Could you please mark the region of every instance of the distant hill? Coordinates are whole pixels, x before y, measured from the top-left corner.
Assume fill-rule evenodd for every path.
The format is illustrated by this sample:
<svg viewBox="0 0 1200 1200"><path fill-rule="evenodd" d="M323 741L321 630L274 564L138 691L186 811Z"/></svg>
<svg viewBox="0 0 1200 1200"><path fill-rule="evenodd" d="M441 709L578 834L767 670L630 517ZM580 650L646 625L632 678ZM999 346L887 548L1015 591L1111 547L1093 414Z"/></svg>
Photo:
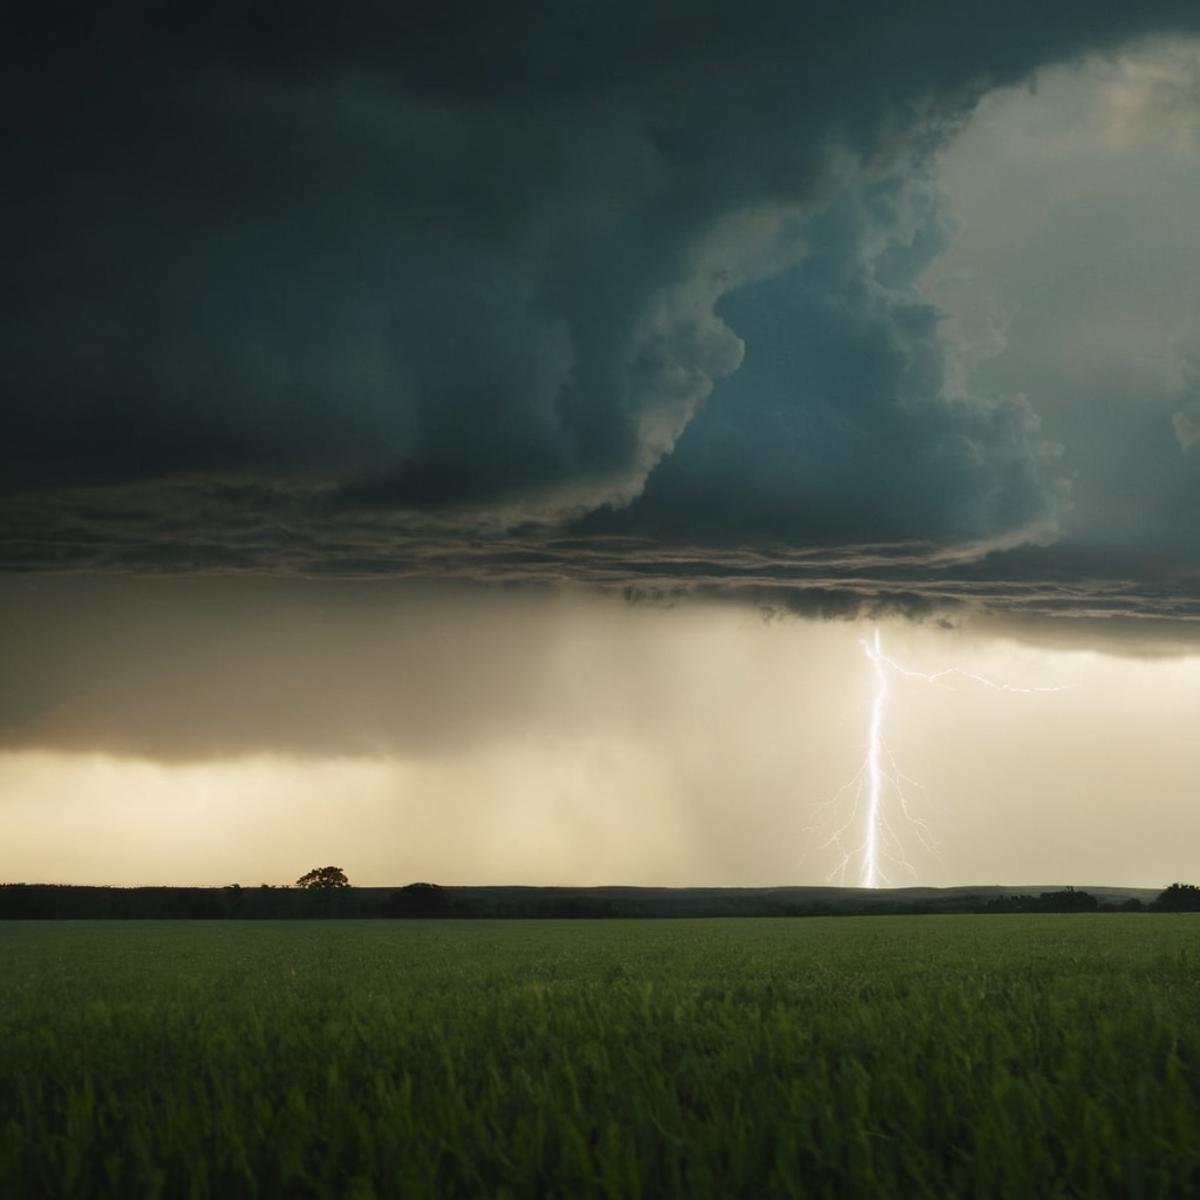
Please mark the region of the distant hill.
<svg viewBox="0 0 1200 1200"><path fill-rule="evenodd" d="M0 919L100 919L149 918L255 919L334 917L444 916L466 918L618 917L629 918L930 914L1045 909L1044 895L1051 896L1050 908L1071 908L1060 901L1069 890L1063 885L886 888L802 887L727 888L456 886L432 889L436 902L431 909L427 896L416 906L402 888L350 888L333 894L278 887L175 888L169 887L120 888L38 884L0 884ZM1158 895L1158 889L1095 886L1073 890L1093 897L1100 909L1114 909L1133 900L1146 905Z"/></svg>

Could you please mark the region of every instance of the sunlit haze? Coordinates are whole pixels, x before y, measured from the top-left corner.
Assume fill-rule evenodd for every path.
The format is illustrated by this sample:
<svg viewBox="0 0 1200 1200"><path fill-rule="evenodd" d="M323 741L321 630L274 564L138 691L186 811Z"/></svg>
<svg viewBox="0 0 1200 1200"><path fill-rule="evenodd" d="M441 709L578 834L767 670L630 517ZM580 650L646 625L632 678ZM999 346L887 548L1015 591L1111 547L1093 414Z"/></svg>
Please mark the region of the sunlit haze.
<svg viewBox="0 0 1200 1200"><path fill-rule="evenodd" d="M125 883L288 882L310 859L348 863L358 883L383 885L425 877L456 883L786 884L837 880L838 855L820 834L832 819L827 804L860 765L866 748L875 677L859 642L875 624L768 619L736 606L631 607L616 598L396 589L365 602L305 589L209 585L196 613L156 607L159 582L108 589L108 617L77 633L102 647L92 658L60 665L61 702L28 719L0 757L0 822L7 874L14 879ZM888 653L915 671L958 670L1053 692L999 692L954 675L935 685L892 673L884 733L916 814L929 828L932 853L884 794L911 869L883 864L893 883L1062 882L1145 885L1186 872L1200 829L1193 791L1200 755L1193 733L1200 702L1200 657L1038 645L995 633L889 620L878 625ZM852 841L866 833L862 814L837 804Z"/></svg>

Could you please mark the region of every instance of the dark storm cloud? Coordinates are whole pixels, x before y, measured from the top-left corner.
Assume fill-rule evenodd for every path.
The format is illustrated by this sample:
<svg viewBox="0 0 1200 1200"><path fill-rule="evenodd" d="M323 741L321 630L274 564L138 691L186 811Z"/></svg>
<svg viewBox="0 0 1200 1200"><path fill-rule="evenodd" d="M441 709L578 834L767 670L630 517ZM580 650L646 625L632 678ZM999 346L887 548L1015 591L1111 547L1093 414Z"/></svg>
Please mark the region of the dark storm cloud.
<svg viewBox="0 0 1200 1200"><path fill-rule="evenodd" d="M368 593L336 582L299 588L278 580L193 579L183 588L148 579L75 580L43 576L0 580L0 650L7 669L0 690L0 750L31 747L145 756L162 760L194 760L270 750L315 755L426 754L458 749L529 721L544 703L540 685L557 613L543 604L505 605L503 598L465 591L380 588ZM505 637L497 638L490 617L504 620Z"/></svg>
<svg viewBox="0 0 1200 1200"><path fill-rule="evenodd" d="M675 539L703 528L707 539L730 543L756 540L852 543L873 539L900 542L915 536L962 543L1050 521L1055 452L1041 441L1037 419L1025 404L947 395L946 352L939 335L941 315L916 289L920 273L944 245L946 220L934 188L921 179L885 181L813 219L806 228L813 247L802 264L732 294L717 308L734 330L745 330L751 349L745 361L683 433L674 452L650 477L643 495L617 517L592 524L623 525Z"/></svg>
<svg viewBox="0 0 1200 1200"><path fill-rule="evenodd" d="M1181 381L1177 396L1179 406L1172 416L1172 427L1181 449L1189 453L1200 452L1200 346L1188 348L1181 356Z"/></svg>
<svg viewBox="0 0 1200 1200"><path fill-rule="evenodd" d="M68 23L27 14L6 39L5 85L10 123L4 417L0 469L6 494L3 560L12 569L221 571L543 580L654 588L787 589L822 611L861 604L1155 605L1155 583L1055 577L1015 584L1000 565L978 579L960 567L990 548L1051 531L1062 495L1053 454L1023 402L955 393L938 315L915 286L946 233L929 161L986 87L1136 34L1197 24L1192 3L1018 5L783 4L273 7L266 4L102 10Z"/></svg>

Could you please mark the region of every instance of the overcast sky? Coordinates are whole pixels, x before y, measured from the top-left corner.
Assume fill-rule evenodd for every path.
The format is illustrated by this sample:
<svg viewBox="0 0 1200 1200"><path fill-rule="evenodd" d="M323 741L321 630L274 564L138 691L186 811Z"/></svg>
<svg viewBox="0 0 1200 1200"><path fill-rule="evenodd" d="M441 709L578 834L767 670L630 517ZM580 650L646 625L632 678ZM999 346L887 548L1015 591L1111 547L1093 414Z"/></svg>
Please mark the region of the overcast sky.
<svg viewBox="0 0 1200 1200"><path fill-rule="evenodd" d="M67 32L27 15L4 47L10 139L0 483L0 879L96 882L279 882L333 860L360 882L733 884L861 882L869 809L854 779L865 758L876 676L860 642L877 628L895 663L928 674L958 668L937 687L888 666L887 763L887 842L879 882L1160 884L1189 876L1200 816L1200 22L1191 4L971 4L799 6L764 0L742 5L446 6L424 13L366 5L275 14L260 4L98 15Z"/></svg>

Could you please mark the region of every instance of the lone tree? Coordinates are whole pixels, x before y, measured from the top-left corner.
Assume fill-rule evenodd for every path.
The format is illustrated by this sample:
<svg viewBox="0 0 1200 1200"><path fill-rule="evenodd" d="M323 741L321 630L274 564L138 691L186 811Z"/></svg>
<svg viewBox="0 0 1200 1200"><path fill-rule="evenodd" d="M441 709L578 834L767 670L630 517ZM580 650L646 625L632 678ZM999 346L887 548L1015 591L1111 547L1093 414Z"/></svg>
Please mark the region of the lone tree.
<svg viewBox="0 0 1200 1200"><path fill-rule="evenodd" d="M297 880L295 886L306 889L323 891L337 889L344 889L350 886L347 876L341 868L336 866L325 866L312 869Z"/></svg>

